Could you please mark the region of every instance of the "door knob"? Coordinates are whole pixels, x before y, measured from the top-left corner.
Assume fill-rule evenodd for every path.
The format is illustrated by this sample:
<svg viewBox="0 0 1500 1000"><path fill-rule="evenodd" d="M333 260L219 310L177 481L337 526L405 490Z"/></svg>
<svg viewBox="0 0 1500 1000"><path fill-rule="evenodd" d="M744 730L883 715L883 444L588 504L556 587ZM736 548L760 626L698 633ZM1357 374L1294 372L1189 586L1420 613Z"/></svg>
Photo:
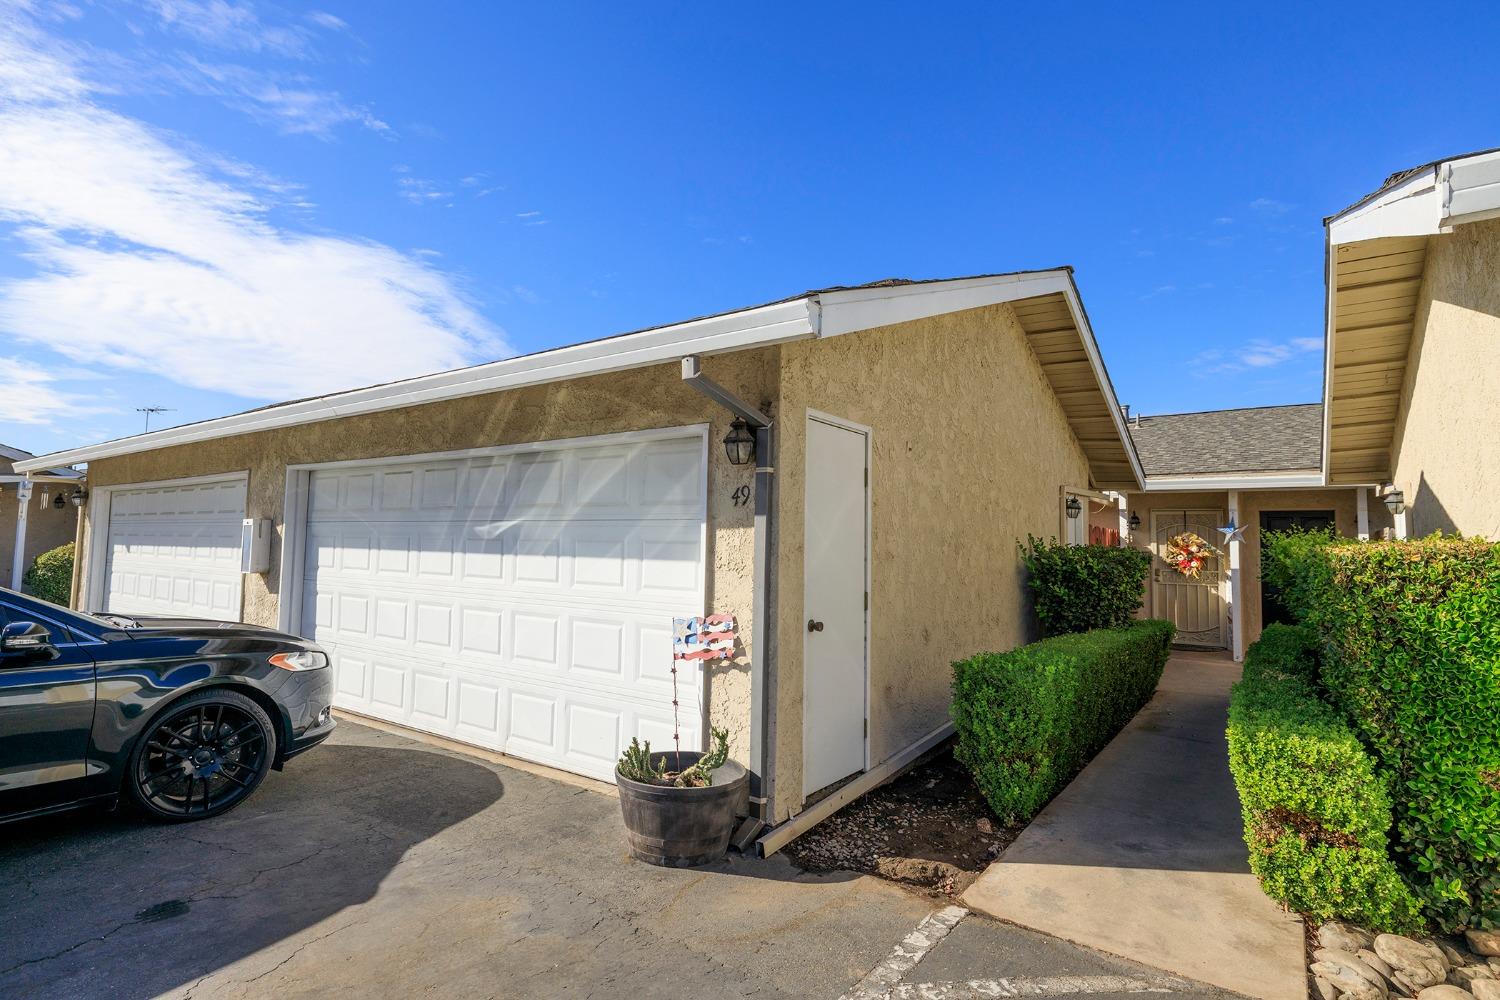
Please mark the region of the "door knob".
<svg viewBox="0 0 1500 1000"><path fill-rule="evenodd" d="M824 628L824 623L810 618L807 624L807 632L821 632Z"/></svg>

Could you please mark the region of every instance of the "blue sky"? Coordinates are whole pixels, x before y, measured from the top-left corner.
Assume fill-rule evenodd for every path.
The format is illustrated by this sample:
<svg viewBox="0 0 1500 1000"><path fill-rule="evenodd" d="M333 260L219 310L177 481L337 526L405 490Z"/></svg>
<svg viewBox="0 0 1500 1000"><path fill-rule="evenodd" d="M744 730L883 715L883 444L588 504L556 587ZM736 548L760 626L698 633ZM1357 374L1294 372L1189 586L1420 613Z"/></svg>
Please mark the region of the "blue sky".
<svg viewBox="0 0 1500 1000"><path fill-rule="evenodd" d="M1072 264L1120 398L1145 413L1307 401L1320 394L1322 218L1375 187L1387 173L1443 155L1500 144L1491 60L1497 16L1482 6L1432 13L1259 5L1250 13L1112 5L636 5L178 1L0 3L0 442L41 452L140 430L139 405L171 406L152 426L216 416L273 401L472 363L781 297L812 287L897 276L934 277Z"/></svg>

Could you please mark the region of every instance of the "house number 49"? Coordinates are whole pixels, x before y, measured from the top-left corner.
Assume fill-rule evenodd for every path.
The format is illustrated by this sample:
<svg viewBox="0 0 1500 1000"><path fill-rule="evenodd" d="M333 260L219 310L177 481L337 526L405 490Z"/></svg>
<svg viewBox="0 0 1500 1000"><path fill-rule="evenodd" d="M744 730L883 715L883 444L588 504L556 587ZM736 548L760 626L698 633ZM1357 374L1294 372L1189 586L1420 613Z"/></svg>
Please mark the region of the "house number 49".
<svg viewBox="0 0 1500 1000"><path fill-rule="evenodd" d="M735 507L743 507L749 503L751 496L751 488L748 483L740 486L732 493L731 498L732 502Z"/></svg>

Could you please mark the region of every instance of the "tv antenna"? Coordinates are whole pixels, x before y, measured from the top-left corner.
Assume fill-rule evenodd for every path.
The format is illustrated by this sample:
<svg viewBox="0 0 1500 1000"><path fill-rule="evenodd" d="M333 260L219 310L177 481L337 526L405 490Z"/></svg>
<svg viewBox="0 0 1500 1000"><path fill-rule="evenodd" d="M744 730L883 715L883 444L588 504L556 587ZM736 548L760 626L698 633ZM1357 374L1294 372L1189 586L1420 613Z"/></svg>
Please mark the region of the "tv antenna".
<svg viewBox="0 0 1500 1000"><path fill-rule="evenodd" d="M153 415L167 412L174 412L173 408L169 408L157 406L149 406L145 407L137 407L135 412L142 412L145 416L145 432L149 432L151 418Z"/></svg>

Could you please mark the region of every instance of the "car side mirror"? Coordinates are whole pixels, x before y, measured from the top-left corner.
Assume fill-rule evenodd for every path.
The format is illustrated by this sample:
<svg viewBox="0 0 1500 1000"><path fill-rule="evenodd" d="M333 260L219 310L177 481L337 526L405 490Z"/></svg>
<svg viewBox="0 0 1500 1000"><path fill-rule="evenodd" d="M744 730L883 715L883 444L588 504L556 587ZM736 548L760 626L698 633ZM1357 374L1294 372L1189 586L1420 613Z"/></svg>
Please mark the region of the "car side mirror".
<svg viewBox="0 0 1500 1000"><path fill-rule="evenodd" d="M50 640L50 633L45 626L34 622L19 621L9 623L0 628L0 656L35 656L53 651L54 648Z"/></svg>

